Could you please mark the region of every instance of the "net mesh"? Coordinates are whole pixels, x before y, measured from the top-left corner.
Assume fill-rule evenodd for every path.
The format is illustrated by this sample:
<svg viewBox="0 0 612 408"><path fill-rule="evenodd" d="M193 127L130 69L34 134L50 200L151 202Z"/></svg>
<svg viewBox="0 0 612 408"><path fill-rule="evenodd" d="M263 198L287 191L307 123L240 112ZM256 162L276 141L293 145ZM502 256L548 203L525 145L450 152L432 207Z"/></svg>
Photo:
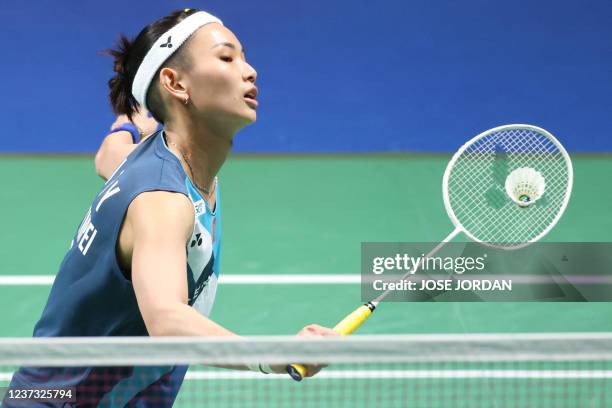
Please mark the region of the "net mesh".
<svg viewBox="0 0 612 408"><path fill-rule="evenodd" d="M287 406L312 407L608 407L612 406L612 334L583 334L358 336L338 339L254 338L235 341L185 338L155 339L80 339L4 340L0 342L0 387L4 386L4 406L36 406L39 400L9 397L23 388L23 381L19 387L13 376L29 377L28 388L72 390L72 403L84 406L268 407ZM283 365L289 362L327 363L327 367L317 375L298 383L284 375L232 370L212 366L250 364L257 362ZM186 371L182 385L173 387L168 372L182 374ZM66 400L46 401L47 406L61 406Z"/></svg>
<svg viewBox="0 0 612 408"><path fill-rule="evenodd" d="M570 175L570 165L558 147L545 135L534 129L516 127L493 132L479 139L467 147L457 159L449 174L447 186L449 204L456 218L466 231L478 241L493 243L509 246L533 241L551 225L563 207L566 197L569 193ZM546 188L541 198L530 206L522 207L518 205L505 193L505 180L511 172L520 168L531 168L541 173L545 180Z"/></svg>

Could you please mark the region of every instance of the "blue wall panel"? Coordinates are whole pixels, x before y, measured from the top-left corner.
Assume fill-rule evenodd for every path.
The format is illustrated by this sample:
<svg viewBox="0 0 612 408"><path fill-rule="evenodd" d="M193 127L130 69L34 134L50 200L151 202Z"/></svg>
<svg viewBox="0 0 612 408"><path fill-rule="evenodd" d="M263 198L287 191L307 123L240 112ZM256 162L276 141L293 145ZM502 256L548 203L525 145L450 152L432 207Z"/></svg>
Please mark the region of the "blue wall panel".
<svg viewBox="0 0 612 408"><path fill-rule="evenodd" d="M513 122L532 123L550 129L573 151L612 151L612 1L587 1L408 1L392 0L375 3L361 0L309 1L223 1L189 2L165 1L57 1L39 0L35 2L5 2L0 6L2 47L0 116L4 130L0 152L93 152L113 119L107 100L106 83L111 74L111 60L98 52L112 45L120 31L134 36L145 24L173 10L187 6L206 9L221 17L238 35L259 75L260 103L258 123L237 135L236 151L281 152L452 151L467 138L490 127Z"/></svg>

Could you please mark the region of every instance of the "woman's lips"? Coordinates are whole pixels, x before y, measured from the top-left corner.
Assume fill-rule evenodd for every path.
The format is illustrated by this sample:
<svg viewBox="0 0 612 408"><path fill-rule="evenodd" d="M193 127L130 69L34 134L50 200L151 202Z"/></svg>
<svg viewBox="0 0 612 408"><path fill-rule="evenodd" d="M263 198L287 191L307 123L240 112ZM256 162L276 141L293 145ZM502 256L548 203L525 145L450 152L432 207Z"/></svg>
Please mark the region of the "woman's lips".
<svg viewBox="0 0 612 408"><path fill-rule="evenodd" d="M245 102L252 108L254 109L258 107L258 102L257 100L250 97L244 97Z"/></svg>

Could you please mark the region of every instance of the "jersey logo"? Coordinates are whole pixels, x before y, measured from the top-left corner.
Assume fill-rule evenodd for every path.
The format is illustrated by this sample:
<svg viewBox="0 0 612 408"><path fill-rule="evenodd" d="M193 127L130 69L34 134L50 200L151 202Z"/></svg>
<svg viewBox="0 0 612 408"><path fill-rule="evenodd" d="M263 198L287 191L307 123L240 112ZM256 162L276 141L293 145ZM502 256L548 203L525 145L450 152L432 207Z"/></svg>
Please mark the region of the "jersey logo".
<svg viewBox="0 0 612 408"><path fill-rule="evenodd" d="M203 200L200 200L194 203L195 216L198 217L203 214L205 213L205 205Z"/></svg>
<svg viewBox="0 0 612 408"><path fill-rule="evenodd" d="M194 306L193 305L200 295L208 285L213 274L213 263L211 262L201 271L197 279L193 284L189 283L190 291L193 289L192 296L189 297L188 302L189 306ZM194 278L196 277L192 275Z"/></svg>
<svg viewBox="0 0 612 408"><path fill-rule="evenodd" d="M193 296L189 301L193 306L193 303L199 296L203 290L207 285L210 277L212 275L208 275L204 281L197 286L194 292Z"/></svg>
<svg viewBox="0 0 612 408"><path fill-rule="evenodd" d="M197 282L202 272L207 266L213 256L213 247L210 233L202 225L196 218L193 232L190 240L188 241L186 246L188 258L188 264L193 272L194 278Z"/></svg>
<svg viewBox="0 0 612 408"><path fill-rule="evenodd" d="M193 248L197 243L197 246L201 246L203 242L201 235L203 235L200 233L196 233L195 237L191 242L190 247L192 247Z"/></svg>

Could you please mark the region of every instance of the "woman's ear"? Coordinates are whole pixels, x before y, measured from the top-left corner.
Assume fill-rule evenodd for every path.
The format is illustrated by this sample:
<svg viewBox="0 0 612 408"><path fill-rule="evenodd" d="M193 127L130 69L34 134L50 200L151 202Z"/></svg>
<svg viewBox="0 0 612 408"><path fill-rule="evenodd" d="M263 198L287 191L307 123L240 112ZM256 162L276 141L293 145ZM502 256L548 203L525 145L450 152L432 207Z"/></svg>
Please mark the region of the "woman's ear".
<svg viewBox="0 0 612 408"><path fill-rule="evenodd" d="M180 74L175 70L169 67L165 67L160 70L159 75L160 87L165 89L171 96L181 103L183 103L189 99L189 95L186 89L183 85Z"/></svg>

